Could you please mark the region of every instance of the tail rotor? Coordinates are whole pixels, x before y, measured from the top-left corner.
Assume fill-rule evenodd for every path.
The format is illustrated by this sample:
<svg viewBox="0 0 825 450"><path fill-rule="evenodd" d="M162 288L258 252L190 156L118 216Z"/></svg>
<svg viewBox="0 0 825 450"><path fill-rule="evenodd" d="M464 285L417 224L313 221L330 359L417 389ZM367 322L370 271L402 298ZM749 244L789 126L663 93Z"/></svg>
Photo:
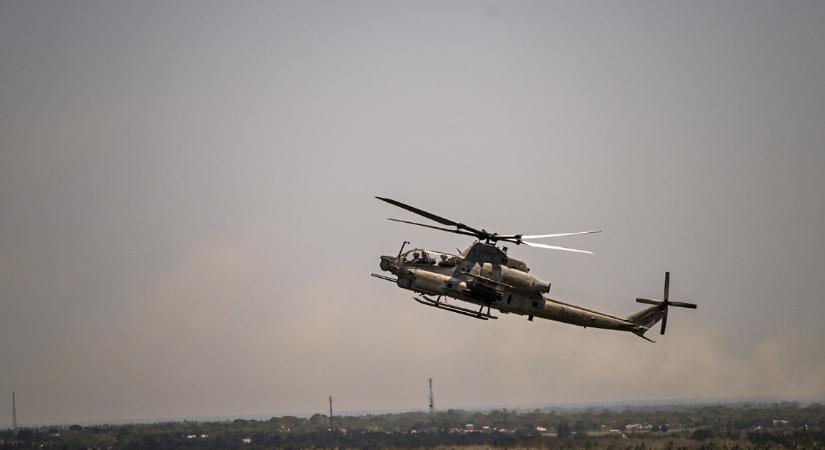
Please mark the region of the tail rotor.
<svg viewBox="0 0 825 450"><path fill-rule="evenodd" d="M664 336L666 328L668 313L668 307L672 306L693 309L697 308L696 304L684 302L673 302L669 301L669 289L670 273L666 272L664 287L663 298L662 300L649 299L643 298L637 298L636 301L640 303L655 305L659 306L661 313L661 325L660 334Z"/></svg>

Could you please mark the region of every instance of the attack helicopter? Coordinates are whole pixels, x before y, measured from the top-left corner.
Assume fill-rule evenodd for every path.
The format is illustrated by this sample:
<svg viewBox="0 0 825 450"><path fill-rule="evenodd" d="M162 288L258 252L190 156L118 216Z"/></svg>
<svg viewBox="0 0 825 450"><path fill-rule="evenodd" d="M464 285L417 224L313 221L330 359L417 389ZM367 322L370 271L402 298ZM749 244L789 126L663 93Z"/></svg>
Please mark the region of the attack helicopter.
<svg viewBox="0 0 825 450"><path fill-rule="evenodd" d="M381 256L379 265L382 271L391 273L394 277L374 273L370 276L396 283L399 287L415 292L414 300L427 306L482 320L498 319L490 312L495 309L502 314L526 315L531 322L536 317L580 326L630 332L651 342L656 342L644 335L652 326L661 321L660 334L665 335L669 307L697 308L696 304L669 300L670 272L665 272L663 299L636 298L636 302L652 305L625 317L619 317L546 297L552 284L533 275L526 263L508 255L507 247L498 248L498 242L532 247L590 254L589 251L534 242L531 240L597 233L601 231L587 231L538 235L498 234L459 223L389 198L374 197L382 201L409 211L444 226L439 226L392 218L387 220L473 237L477 240L458 254L418 248L404 251L408 241L404 241L396 256ZM448 303L448 297L480 306L478 310Z"/></svg>

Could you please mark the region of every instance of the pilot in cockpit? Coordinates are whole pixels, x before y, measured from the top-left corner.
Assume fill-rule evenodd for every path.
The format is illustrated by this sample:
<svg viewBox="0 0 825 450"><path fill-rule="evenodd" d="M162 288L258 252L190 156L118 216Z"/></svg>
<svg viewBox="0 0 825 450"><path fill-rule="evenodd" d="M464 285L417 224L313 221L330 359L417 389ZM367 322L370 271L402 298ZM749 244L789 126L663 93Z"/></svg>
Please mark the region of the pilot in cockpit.
<svg viewBox="0 0 825 450"><path fill-rule="evenodd" d="M453 267L456 265L455 258L452 258L445 254L441 254L440 257L440 261L437 265L444 267Z"/></svg>

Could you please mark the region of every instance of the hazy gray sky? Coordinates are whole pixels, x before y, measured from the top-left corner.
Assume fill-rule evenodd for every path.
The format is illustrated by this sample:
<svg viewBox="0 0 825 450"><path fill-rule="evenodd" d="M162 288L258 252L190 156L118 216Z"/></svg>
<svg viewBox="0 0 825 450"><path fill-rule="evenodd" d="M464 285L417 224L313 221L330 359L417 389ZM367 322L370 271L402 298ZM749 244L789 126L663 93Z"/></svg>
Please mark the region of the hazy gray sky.
<svg viewBox="0 0 825 450"><path fill-rule="evenodd" d="M424 409L427 377L435 378L437 407L527 406L569 402L681 398L822 398L825 393L825 238L825 2L486 2L56 2L2 1L0 5L0 363L0 425L11 424L10 391L16 390L21 423L104 421L160 417L323 412L330 393L341 410ZM412 217L372 198L383 194L455 219L500 232L544 233L603 228L601 235L568 238L557 243L594 250L593 256L520 248L510 250L553 284L552 296L621 315L639 309L634 297L660 295L664 270L673 271L671 296L699 302L698 311L672 311L667 335L654 345L633 336L511 316L487 323L419 307L406 291L370 277L381 254L393 254L405 238L415 245L447 250L469 245L469 239L384 221L384 217Z"/></svg>

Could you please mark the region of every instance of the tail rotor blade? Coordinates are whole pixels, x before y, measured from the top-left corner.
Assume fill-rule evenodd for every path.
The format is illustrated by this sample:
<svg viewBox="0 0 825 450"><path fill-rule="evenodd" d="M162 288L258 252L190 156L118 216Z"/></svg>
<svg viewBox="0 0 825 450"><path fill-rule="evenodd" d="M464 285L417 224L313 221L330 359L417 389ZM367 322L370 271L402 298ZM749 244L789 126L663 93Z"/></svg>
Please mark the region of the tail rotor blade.
<svg viewBox="0 0 825 450"><path fill-rule="evenodd" d="M684 302L669 302L669 306L680 307L692 309L697 309L697 305L695 304Z"/></svg>
<svg viewBox="0 0 825 450"><path fill-rule="evenodd" d="M670 274L669 270L666 274L664 288L664 296L663 298L665 302L667 302L669 297L669 286Z"/></svg>
<svg viewBox="0 0 825 450"><path fill-rule="evenodd" d="M642 298L638 298L635 300L639 303L649 304L654 305L661 305L662 303L661 301L649 299Z"/></svg>
<svg viewBox="0 0 825 450"><path fill-rule="evenodd" d="M666 326L667 324L668 310L667 306L664 306L663 309L661 323L661 327L660 334L663 335L665 334Z"/></svg>

